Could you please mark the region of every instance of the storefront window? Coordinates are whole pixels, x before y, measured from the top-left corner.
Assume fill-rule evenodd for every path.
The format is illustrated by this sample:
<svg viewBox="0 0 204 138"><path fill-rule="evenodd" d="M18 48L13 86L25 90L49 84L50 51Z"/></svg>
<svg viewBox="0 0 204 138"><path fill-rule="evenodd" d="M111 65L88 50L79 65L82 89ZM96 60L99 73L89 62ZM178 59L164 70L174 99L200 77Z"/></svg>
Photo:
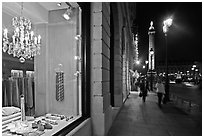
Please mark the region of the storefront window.
<svg viewBox="0 0 204 138"><path fill-rule="evenodd" d="M19 57L15 57L7 52L2 52L2 110L2 131L3 135L54 135L66 127L78 120L84 116L83 101L83 94L86 89L84 85L86 80L85 76L86 72L85 55L85 47L83 47L82 30L82 8L76 3L63 3L41 2L10 3L2 2L2 23L3 29L8 28L8 33L9 41L12 41L12 18L20 14L31 20L32 26L34 33L39 34L41 39L40 55L37 55L29 59L25 59L24 63L20 63ZM25 47L26 45L27 37L25 40ZM20 37L24 37L21 33Z"/></svg>

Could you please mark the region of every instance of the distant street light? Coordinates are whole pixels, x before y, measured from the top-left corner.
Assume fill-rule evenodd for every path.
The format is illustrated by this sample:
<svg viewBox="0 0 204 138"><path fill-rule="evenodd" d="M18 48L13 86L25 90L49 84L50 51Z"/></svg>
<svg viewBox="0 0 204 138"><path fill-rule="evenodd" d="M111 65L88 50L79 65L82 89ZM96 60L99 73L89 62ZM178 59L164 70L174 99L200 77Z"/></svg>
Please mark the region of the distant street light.
<svg viewBox="0 0 204 138"><path fill-rule="evenodd" d="M169 29L169 28L172 24L173 20L174 19L170 18L168 19L163 22L164 26L163 27L163 31L165 34L166 36L167 34L167 33Z"/></svg>
<svg viewBox="0 0 204 138"><path fill-rule="evenodd" d="M193 65L191 69L193 72L194 84L197 84L197 75L196 75L198 70L196 65Z"/></svg>
<svg viewBox="0 0 204 138"><path fill-rule="evenodd" d="M138 60L137 59L136 64L140 64L140 61Z"/></svg>
<svg viewBox="0 0 204 138"><path fill-rule="evenodd" d="M148 60L145 61L146 67L146 74L148 71Z"/></svg>
<svg viewBox="0 0 204 138"><path fill-rule="evenodd" d="M173 19L171 18L168 19L163 22L164 27L163 25L163 33L165 34L165 38L166 44L165 43L166 47L166 60L165 58L166 66L166 71L165 76L166 74L165 89L166 92L165 97L166 101L170 101L169 94L169 85L168 70L168 61L167 63L168 59L167 57L168 57L167 53L168 55L168 51L167 47L168 49L167 42L167 35L169 28L172 24L173 23Z"/></svg>

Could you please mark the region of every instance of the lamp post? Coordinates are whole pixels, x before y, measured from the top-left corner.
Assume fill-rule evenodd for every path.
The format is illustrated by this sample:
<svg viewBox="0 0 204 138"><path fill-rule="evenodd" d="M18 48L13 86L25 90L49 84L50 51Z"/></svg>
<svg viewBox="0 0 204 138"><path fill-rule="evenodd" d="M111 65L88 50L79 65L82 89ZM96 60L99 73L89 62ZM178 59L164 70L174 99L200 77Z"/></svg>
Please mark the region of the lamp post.
<svg viewBox="0 0 204 138"><path fill-rule="evenodd" d="M143 71L141 72L144 72L144 76L146 72L146 67L147 66L143 65L142 66Z"/></svg>
<svg viewBox="0 0 204 138"><path fill-rule="evenodd" d="M151 83L150 88L152 92L153 90L153 77L152 79L153 75L152 77L153 66L152 64L153 60L152 61L153 57L154 52L152 48L150 49L151 63Z"/></svg>
<svg viewBox="0 0 204 138"><path fill-rule="evenodd" d="M168 70L168 52L167 39L167 35L169 28L172 24L173 20L174 19L170 18L166 20L162 23L164 24L163 29L163 33L165 34L165 38L166 52L165 62L166 64L166 71L165 76L166 74L165 86L165 90L166 92L165 97L166 101L170 101L169 94L169 85Z"/></svg>
<svg viewBox="0 0 204 138"><path fill-rule="evenodd" d="M148 71L148 60L145 61L146 67L146 74Z"/></svg>

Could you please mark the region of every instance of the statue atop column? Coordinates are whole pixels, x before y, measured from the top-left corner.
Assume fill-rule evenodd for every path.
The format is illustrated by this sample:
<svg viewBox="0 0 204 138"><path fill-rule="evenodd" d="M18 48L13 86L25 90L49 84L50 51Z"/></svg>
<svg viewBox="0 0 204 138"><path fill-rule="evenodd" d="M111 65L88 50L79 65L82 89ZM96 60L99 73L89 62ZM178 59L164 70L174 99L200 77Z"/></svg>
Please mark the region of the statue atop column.
<svg viewBox="0 0 204 138"><path fill-rule="evenodd" d="M152 22L151 20L149 30L154 30L153 24L153 20Z"/></svg>

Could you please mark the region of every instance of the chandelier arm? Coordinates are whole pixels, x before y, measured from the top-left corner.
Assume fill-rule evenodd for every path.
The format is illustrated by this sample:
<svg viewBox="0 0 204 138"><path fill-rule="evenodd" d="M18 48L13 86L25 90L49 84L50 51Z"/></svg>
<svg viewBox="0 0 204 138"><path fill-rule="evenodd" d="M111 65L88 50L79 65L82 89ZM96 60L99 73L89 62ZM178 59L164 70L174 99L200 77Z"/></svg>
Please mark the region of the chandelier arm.
<svg viewBox="0 0 204 138"><path fill-rule="evenodd" d="M21 16L23 16L23 2L21 2Z"/></svg>

